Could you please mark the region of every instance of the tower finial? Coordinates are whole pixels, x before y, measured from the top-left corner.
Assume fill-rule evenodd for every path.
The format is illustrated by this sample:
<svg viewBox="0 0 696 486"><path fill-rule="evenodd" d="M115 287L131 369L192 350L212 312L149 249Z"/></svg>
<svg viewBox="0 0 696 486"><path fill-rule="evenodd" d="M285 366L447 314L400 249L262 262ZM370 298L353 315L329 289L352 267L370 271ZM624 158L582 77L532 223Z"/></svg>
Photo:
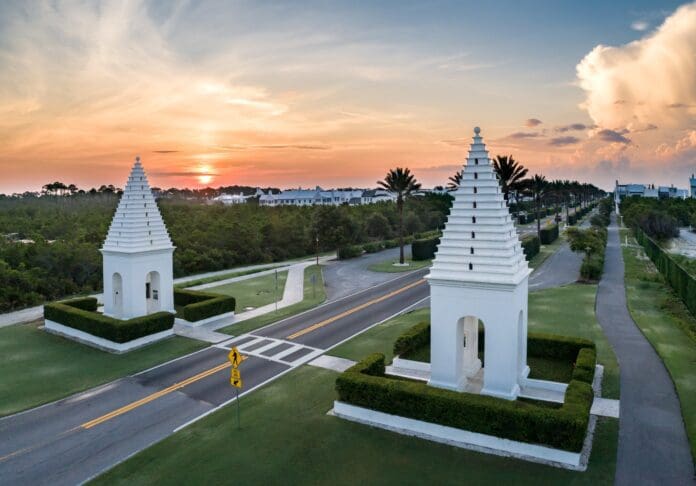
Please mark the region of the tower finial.
<svg viewBox="0 0 696 486"><path fill-rule="evenodd" d="M138 164L140 161L140 157L138 154L135 159Z"/></svg>
<svg viewBox="0 0 696 486"><path fill-rule="evenodd" d="M474 128L474 132L477 137L479 135L481 130L480 127L477 126Z"/></svg>

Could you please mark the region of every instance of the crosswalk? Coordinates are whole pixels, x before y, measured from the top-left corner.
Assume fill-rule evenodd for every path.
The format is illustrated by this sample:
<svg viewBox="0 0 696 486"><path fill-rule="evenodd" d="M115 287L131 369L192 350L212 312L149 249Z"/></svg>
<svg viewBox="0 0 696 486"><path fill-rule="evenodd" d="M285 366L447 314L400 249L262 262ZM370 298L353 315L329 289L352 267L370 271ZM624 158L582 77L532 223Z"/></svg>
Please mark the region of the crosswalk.
<svg viewBox="0 0 696 486"><path fill-rule="evenodd" d="M214 345L214 346L221 349L229 350L234 346L245 355L252 356L276 362L294 367L299 366L310 361L324 353L324 350L284 340L250 334L244 334Z"/></svg>

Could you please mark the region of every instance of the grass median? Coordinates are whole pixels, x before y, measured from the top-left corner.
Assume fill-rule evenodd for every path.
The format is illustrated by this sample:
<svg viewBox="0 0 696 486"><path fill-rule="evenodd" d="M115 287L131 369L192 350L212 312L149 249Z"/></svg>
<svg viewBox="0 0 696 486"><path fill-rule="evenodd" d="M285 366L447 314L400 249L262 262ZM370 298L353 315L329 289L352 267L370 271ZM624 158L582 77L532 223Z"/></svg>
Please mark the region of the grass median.
<svg viewBox="0 0 696 486"><path fill-rule="evenodd" d="M392 273L408 272L430 266L432 264L432 260L416 260L406 259L405 262L408 265L398 265L398 259L391 258L368 266L368 270L375 272Z"/></svg>
<svg viewBox="0 0 696 486"><path fill-rule="evenodd" d="M43 322L37 321L27 324L10 326L0 329L0 416L8 415L71 395L137 372L205 347L208 344L180 337L174 337L125 354L118 355L99 350L43 331L39 327Z"/></svg>
<svg viewBox="0 0 696 486"><path fill-rule="evenodd" d="M235 282L207 288L204 290L207 292L233 296L236 300L237 312L241 312L248 307L255 308L270 304L282 299L286 281L288 274L288 270L278 270L277 273L273 272L269 274L261 276L253 277Z"/></svg>
<svg viewBox="0 0 696 486"><path fill-rule="evenodd" d="M315 307L325 301L326 297L322 273L320 265L312 265L304 269L304 297L302 301L297 303L260 316L237 323L218 330L221 332L232 335L238 335L249 332L272 323L295 315Z"/></svg>

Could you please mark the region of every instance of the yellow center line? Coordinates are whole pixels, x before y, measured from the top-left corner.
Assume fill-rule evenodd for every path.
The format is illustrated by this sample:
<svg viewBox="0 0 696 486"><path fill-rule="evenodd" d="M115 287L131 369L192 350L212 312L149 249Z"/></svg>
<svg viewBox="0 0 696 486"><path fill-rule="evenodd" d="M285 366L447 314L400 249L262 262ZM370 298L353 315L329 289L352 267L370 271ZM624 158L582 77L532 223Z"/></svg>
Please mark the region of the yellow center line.
<svg viewBox="0 0 696 486"><path fill-rule="evenodd" d="M190 384L205 378L231 366L231 363L226 362L215 367L202 372L145 397L92 420L82 424L81 427L87 430L91 428L155 400L172 392L180 389Z"/></svg>
<svg viewBox="0 0 696 486"><path fill-rule="evenodd" d="M312 325L294 333L286 337L286 339L293 340L299 337L314 331L356 312L357 312L377 303L381 302L392 297L421 284L425 283L424 278L415 282L398 289L382 296L357 306L325 320Z"/></svg>

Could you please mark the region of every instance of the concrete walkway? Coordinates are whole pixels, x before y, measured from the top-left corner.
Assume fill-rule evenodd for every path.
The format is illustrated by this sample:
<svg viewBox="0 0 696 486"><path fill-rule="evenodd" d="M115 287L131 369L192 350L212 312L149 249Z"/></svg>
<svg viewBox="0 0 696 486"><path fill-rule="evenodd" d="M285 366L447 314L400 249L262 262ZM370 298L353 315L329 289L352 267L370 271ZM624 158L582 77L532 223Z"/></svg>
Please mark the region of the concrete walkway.
<svg viewBox="0 0 696 486"><path fill-rule="evenodd" d="M604 274L599 284L596 305L597 318L616 354L620 367L620 427L615 481L617 485L667 485L695 485L693 463L678 400L672 380L656 352L634 323L627 308L624 281L624 267L615 215L612 216L605 259Z"/></svg>

